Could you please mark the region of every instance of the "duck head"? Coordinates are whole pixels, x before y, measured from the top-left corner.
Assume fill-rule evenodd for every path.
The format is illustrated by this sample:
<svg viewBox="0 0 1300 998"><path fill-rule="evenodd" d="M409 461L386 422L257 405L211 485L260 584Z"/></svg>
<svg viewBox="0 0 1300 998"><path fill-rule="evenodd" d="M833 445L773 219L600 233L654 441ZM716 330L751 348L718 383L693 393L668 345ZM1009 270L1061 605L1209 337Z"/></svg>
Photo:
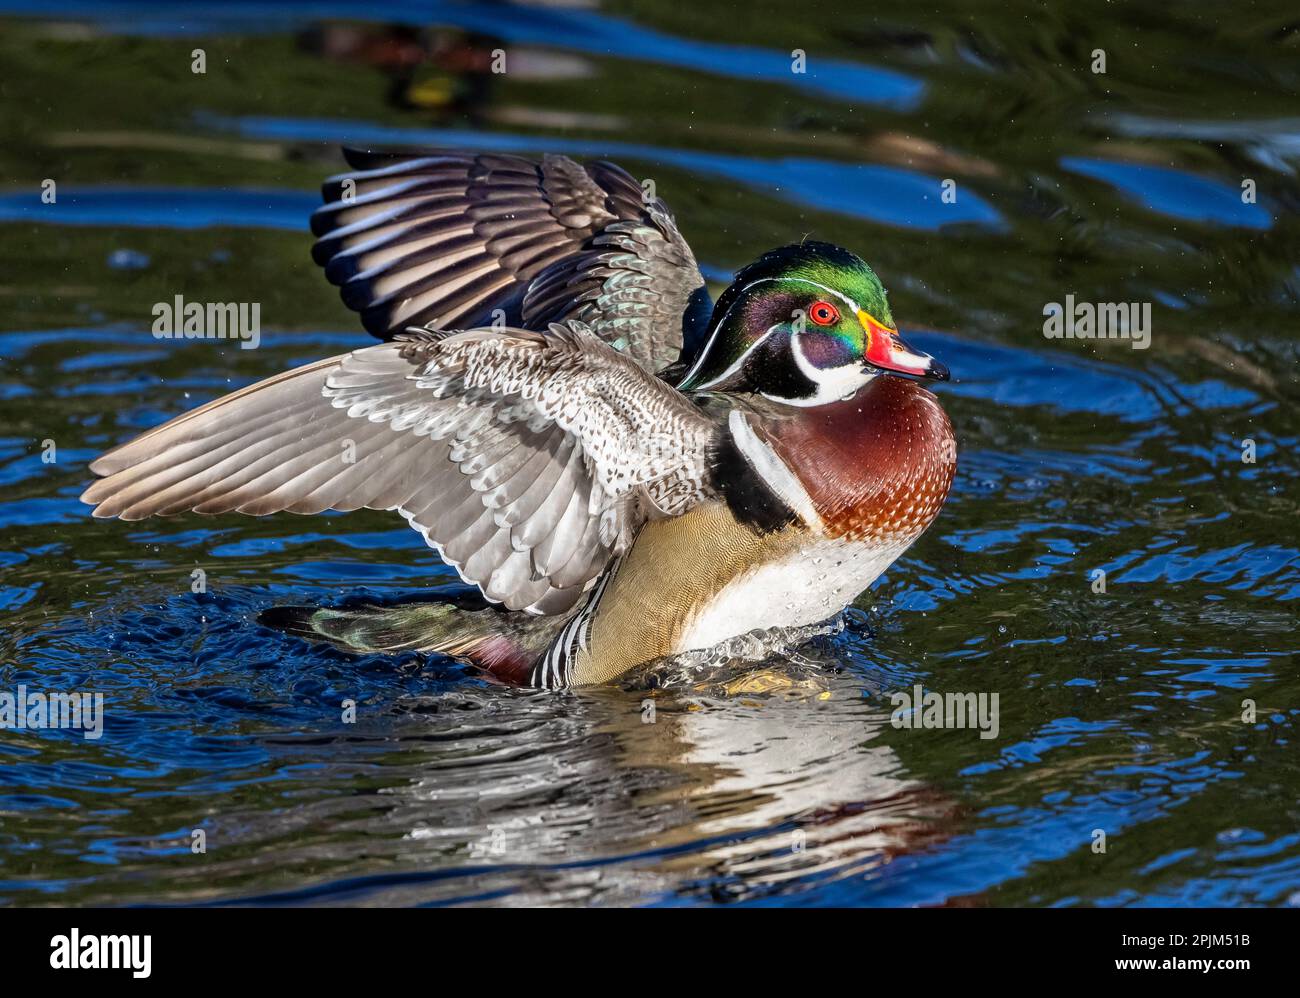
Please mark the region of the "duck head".
<svg viewBox="0 0 1300 998"><path fill-rule="evenodd" d="M816 406L850 397L882 371L946 381L949 371L932 357L909 348L898 335L882 284L870 267L856 255L829 243L806 242L770 251L740 271L715 305L705 346L677 387L691 391L752 392L796 406Z"/></svg>

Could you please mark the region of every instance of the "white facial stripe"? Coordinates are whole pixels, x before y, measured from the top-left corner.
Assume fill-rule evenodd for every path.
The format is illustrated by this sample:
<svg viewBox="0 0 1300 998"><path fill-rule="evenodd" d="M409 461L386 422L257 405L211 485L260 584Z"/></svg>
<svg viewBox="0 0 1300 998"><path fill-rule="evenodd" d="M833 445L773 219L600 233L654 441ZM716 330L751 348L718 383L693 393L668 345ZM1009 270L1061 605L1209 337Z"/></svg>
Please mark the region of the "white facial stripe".
<svg viewBox="0 0 1300 998"><path fill-rule="evenodd" d="M784 278L784 280L789 280L809 284L819 288L836 297L837 297L849 307L853 316L856 316L860 308L851 298L836 290L809 279L801 278Z"/></svg>
<svg viewBox="0 0 1300 998"><path fill-rule="evenodd" d="M696 373L708 356L720 331L732 311L748 291L757 284L780 281L788 281L812 285L840 299L851 309L852 313L855 317L860 309L855 302L842 293L810 279L793 277L769 277L755 280L744 286L736 299L713 328L703 350L682 381L687 382ZM709 384L715 384L720 379L713 379Z"/></svg>
<svg viewBox="0 0 1300 998"><path fill-rule="evenodd" d="M756 340L723 372L718 376L699 386L693 390L700 391L706 390L713 386L723 382L729 378L741 368L746 360L753 351L768 338L777 327L773 325L763 335Z"/></svg>
<svg viewBox="0 0 1300 998"><path fill-rule="evenodd" d="M743 412L734 408L728 416L729 430L737 448L750 466L769 488L799 516L810 529L817 531L823 527L821 518L805 488L769 445L757 436Z"/></svg>

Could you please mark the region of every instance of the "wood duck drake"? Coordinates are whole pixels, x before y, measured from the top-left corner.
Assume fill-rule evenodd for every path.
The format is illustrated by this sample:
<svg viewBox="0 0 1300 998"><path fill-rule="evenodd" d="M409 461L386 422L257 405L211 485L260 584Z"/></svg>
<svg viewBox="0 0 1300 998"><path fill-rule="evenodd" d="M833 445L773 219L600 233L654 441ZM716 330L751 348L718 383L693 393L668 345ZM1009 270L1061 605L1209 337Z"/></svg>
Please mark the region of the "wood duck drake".
<svg viewBox="0 0 1300 998"><path fill-rule="evenodd" d="M713 645L756 630L813 624L836 616L931 524L948 494L956 465L953 428L936 398L912 378L947 379L944 366L900 340L879 278L859 257L827 243L807 242L771 251L743 270L712 307L702 275L665 204L612 163L456 153L398 154L347 151L351 171L324 183L325 204L313 215L314 257L380 343L282 373L188 412L103 455L90 465L99 479L81 496L100 517L372 509L397 510L486 600L349 609L275 608L264 621L358 651L432 650L470 661L501 681L552 688L608 681L656 658Z"/></svg>

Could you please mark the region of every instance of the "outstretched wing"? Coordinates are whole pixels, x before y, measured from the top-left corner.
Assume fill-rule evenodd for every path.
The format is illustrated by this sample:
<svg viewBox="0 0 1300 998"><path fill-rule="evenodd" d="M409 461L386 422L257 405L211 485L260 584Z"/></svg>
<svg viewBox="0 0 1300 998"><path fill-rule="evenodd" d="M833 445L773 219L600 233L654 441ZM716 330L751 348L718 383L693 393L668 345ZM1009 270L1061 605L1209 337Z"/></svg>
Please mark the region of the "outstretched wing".
<svg viewBox="0 0 1300 998"><path fill-rule="evenodd" d="M698 265L663 201L646 198L642 188L626 171L606 161L582 165L564 156L547 155L538 163L512 155L441 152L425 154L377 153L344 150L353 172L331 177L322 187L326 204L313 213L314 257L371 334L385 340L411 326L448 329L504 324L537 330L570 317L586 321L604 338L652 372L673 363L682 349L683 334L693 338L708 320L710 303Z"/></svg>
<svg viewBox="0 0 1300 998"><path fill-rule="evenodd" d="M131 520L190 511L202 513L398 509L466 580L509 608L556 614L571 608L611 559L627 550L645 518L681 514L700 500L719 425L677 392L592 335L584 325L570 322L547 332L475 330L448 335L423 332L288 371L185 414L96 459L90 470L103 477L81 495L98 516Z"/></svg>

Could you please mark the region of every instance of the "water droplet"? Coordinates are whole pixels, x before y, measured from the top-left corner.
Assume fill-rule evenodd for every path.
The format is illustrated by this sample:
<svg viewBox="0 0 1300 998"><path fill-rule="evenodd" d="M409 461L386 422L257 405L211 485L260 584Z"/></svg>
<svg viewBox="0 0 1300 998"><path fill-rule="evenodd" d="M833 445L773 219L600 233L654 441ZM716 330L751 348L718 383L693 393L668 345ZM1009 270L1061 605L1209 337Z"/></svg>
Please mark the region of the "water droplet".
<svg viewBox="0 0 1300 998"><path fill-rule="evenodd" d="M151 262L150 256L144 253L130 249L120 248L111 252L106 261L109 268L115 270L141 270L147 268Z"/></svg>

